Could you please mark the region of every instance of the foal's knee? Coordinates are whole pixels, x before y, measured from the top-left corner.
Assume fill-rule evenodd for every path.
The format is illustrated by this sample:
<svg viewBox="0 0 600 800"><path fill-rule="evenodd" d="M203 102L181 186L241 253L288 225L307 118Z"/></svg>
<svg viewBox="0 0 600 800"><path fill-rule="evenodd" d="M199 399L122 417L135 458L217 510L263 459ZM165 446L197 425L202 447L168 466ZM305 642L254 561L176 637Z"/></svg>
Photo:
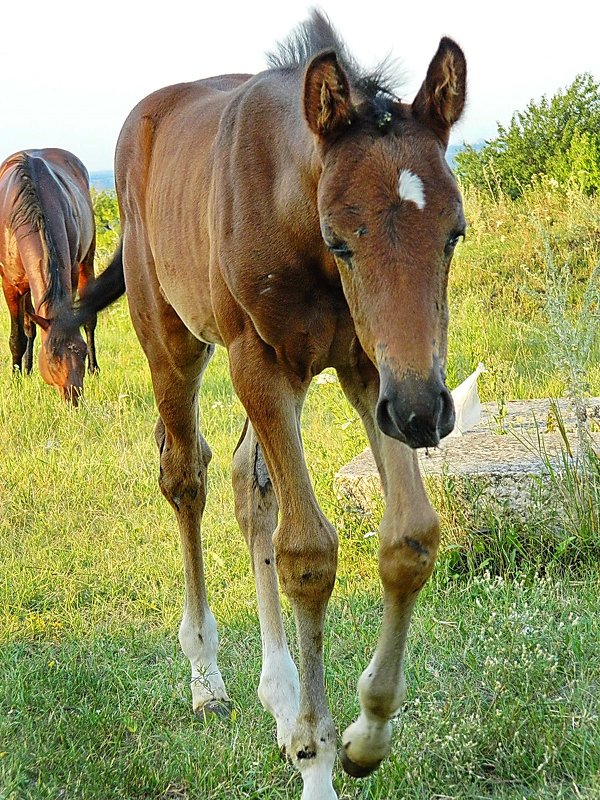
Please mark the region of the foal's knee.
<svg viewBox="0 0 600 800"><path fill-rule="evenodd" d="M401 524L393 531L382 530L379 557L379 568L383 586L387 591L407 597L416 593L422 588L432 573L436 558L440 539L440 530L439 517L433 509L430 507L409 523Z"/></svg>
<svg viewBox="0 0 600 800"><path fill-rule="evenodd" d="M322 514L306 530L302 530L303 525L295 525L292 520L282 520L275 533L273 538L278 576L283 590L290 600L305 603L322 603L327 601L333 589L337 567L338 538L335 530Z"/></svg>

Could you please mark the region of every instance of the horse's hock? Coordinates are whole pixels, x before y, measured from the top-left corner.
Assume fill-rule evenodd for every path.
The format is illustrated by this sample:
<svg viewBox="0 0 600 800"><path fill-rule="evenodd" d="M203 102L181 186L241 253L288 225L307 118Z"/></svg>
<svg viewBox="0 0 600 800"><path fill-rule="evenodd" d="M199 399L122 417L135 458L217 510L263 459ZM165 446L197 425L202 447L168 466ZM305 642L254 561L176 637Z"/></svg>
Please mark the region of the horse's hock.
<svg viewBox="0 0 600 800"><path fill-rule="evenodd" d="M477 502L477 506L522 515L550 500L555 488L555 483L570 465L575 470L578 462L579 446L575 413L569 400L558 400L558 416L550 400L510 401L501 411L495 402L483 404L480 424L462 436L448 437L435 450L419 450L419 460L426 484L435 504L435 494L445 488L455 497ZM342 502L367 510L381 493L381 485L372 452L368 448L339 470L335 478L337 492ZM586 403L591 432L590 445L596 453L600 453L600 398L590 398Z"/></svg>

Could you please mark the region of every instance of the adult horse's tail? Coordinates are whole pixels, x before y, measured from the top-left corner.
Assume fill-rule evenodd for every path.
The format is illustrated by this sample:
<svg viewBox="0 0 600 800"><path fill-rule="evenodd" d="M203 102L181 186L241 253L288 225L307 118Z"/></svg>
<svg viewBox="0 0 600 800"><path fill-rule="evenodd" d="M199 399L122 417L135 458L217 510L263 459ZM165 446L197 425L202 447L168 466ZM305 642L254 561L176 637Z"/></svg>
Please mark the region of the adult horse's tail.
<svg viewBox="0 0 600 800"><path fill-rule="evenodd" d="M121 241L108 267L87 288L84 295L78 299L72 308L63 308L63 313L57 316L51 328L50 337L54 345L58 344L61 340L65 340L99 312L106 308L124 294L126 290L124 277L122 255L122 241Z"/></svg>

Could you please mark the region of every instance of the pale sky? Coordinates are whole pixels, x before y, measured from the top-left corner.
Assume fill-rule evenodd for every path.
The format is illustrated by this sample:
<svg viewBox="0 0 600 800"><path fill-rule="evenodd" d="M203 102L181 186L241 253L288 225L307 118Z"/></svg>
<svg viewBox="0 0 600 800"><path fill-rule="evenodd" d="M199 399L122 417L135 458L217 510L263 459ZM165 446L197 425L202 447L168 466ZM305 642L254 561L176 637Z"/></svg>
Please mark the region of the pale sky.
<svg viewBox="0 0 600 800"><path fill-rule="evenodd" d="M592 0L573 0L565 4L520 0L445 2L435 0L326 0L316 3L299 0L208 0L147 2L66 0L6 1L3 5L0 40L0 161L18 149L58 145L77 154L90 170L112 169L115 144L124 119L137 102L152 91L166 85L229 72L255 72L265 68L265 54L317 5L327 13L358 61L369 68L389 54L399 60L405 80L399 93L406 102L413 99L442 35L452 36L463 47L468 63L468 106L450 141L456 143L494 137L498 122L508 124L514 111L570 85L578 73L589 72L600 81L600 5Z"/></svg>

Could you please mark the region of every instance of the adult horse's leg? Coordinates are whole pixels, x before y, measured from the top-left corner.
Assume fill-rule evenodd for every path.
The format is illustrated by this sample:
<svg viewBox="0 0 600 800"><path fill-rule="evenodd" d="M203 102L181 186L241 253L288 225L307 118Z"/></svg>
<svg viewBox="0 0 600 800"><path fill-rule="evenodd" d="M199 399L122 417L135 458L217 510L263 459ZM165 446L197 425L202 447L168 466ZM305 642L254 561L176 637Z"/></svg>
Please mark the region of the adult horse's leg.
<svg viewBox="0 0 600 800"><path fill-rule="evenodd" d="M299 686L297 669L290 656L282 620L272 537L277 525L277 503L271 480L259 445L252 427L247 421L234 455L233 470L236 516L249 548L255 581L262 642L262 669L258 692L263 707L273 715L277 724L277 741L283 753L289 745L298 713L299 699Z"/></svg>
<svg viewBox="0 0 600 800"><path fill-rule="evenodd" d="M277 571L283 590L289 598L295 615L300 654L300 700L298 716L286 751L303 778L304 788L301 800L332 800L337 797L330 782L335 757L335 731L325 696L323 666L323 627L326 608L334 583L337 563L337 535L317 504L304 459L298 420L306 389L293 374L288 374L273 360L272 353L257 336L247 329L229 345L230 365L233 382L259 440L274 486L280 512L279 523L273 537Z"/></svg>
<svg viewBox="0 0 600 800"><path fill-rule="evenodd" d="M405 683L403 671L403 658L407 634L413 609L419 593L433 570L439 542L439 520L428 499L422 482L416 453L405 445L382 434L374 421L378 393L379 379L376 370L365 358L355 369L337 370L345 394L361 415L380 473L386 501L386 508L380 526L379 570L383 586L383 617L376 651L370 663L359 679L358 689L361 712L357 720L347 728L342 737L341 759L345 770L354 777L362 777L373 771L390 751L392 730L390 719L398 712L405 698Z"/></svg>
<svg viewBox="0 0 600 800"><path fill-rule="evenodd" d="M78 291L79 297L85 296L86 288L94 282L94 265L95 241L80 265L78 277ZM86 335L88 360L88 372L91 374L97 373L99 370L96 354L95 343L95 331L97 323L97 317L94 313L84 324L84 330Z"/></svg>
<svg viewBox="0 0 600 800"><path fill-rule="evenodd" d="M34 345L37 329L35 324L28 314L34 313L30 292L27 292L21 299L21 311L23 318L23 323L25 332L27 339L27 344L24 356L25 370L27 374L31 373L33 366Z"/></svg>
<svg viewBox="0 0 600 800"><path fill-rule="evenodd" d="M9 345L12 358L12 366L14 372L21 372L22 368L22 360L27 347L27 338L25 333L23 315L23 308L20 297L14 287L4 281L3 280L2 285L4 295L9 311L11 325L10 326Z"/></svg>
<svg viewBox="0 0 600 800"><path fill-rule="evenodd" d="M202 343L193 336L161 295L149 249L133 245L125 240L124 252L128 266L128 297L133 324L148 360L159 414L155 434L160 456L159 486L174 510L180 533L185 582L185 605L179 632L180 644L191 665L191 687L194 712L203 718L209 713L229 713L229 700L217 663L218 634L215 619L208 604L203 565L200 528L206 497L206 474L211 455L210 448L199 432L198 415L198 395L202 374L214 351L214 346Z"/></svg>

